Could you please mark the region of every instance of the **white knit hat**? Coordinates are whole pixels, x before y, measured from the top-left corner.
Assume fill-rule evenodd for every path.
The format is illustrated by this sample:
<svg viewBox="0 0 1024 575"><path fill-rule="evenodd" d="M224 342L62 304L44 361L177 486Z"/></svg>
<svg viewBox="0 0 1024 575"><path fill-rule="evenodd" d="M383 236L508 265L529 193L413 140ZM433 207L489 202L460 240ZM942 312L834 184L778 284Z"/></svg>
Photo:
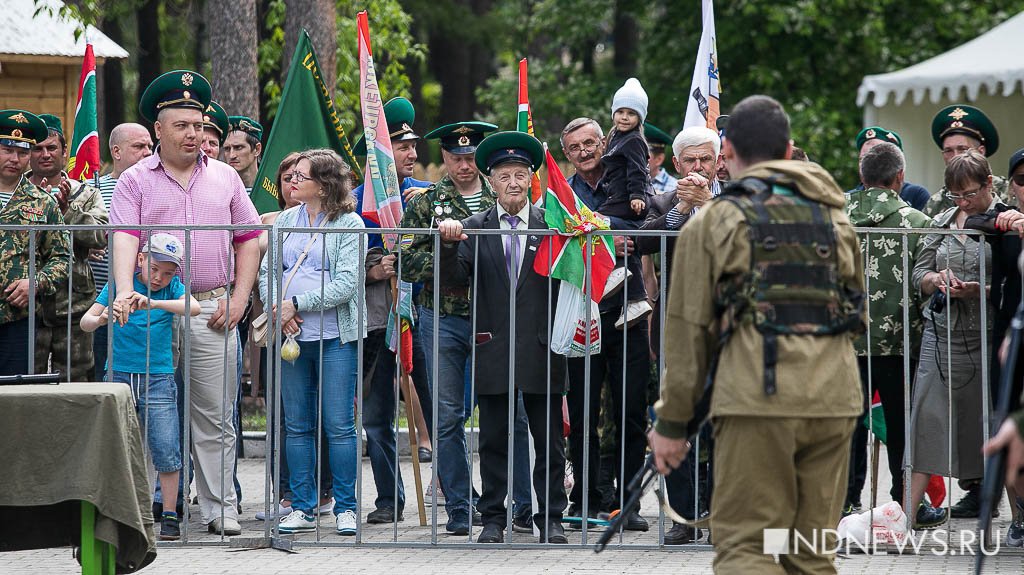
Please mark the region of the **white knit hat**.
<svg viewBox="0 0 1024 575"><path fill-rule="evenodd" d="M644 122L646 118L648 109L648 95L640 83L636 78L629 78L622 87L618 89L614 95L611 108L612 113L622 108L628 108L638 112L640 124Z"/></svg>

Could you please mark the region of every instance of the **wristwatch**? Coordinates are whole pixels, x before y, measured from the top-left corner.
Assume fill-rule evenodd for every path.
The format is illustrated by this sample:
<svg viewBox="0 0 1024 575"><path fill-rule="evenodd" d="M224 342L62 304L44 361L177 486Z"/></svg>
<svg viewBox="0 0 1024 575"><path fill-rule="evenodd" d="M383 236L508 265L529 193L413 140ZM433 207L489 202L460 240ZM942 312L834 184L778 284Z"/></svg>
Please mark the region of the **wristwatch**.
<svg viewBox="0 0 1024 575"><path fill-rule="evenodd" d="M297 311L298 307L298 303L297 296L292 295L291 300L293 304L294 309Z"/></svg>

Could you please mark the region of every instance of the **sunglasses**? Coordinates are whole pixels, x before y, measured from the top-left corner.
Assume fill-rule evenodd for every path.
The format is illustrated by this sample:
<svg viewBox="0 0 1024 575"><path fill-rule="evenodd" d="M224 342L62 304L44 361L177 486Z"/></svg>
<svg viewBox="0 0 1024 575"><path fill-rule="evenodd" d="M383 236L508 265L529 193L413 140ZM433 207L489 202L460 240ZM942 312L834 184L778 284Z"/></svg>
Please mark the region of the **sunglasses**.
<svg viewBox="0 0 1024 575"><path fill-rule="evenodd" d="M1011 177L1011 179L1016 186L1020 187L1024 187L1024 173L1016 174Z"/></svg>

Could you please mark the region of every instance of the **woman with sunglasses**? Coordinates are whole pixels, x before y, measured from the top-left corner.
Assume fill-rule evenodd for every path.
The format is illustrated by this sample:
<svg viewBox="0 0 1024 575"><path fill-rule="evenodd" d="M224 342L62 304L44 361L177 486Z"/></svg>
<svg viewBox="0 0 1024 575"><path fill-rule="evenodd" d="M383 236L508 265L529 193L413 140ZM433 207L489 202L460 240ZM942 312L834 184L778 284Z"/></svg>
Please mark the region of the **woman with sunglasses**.
<svg viewBox="0 0 1024 575"><path fill-rule="evenodd" d="M319 481L332 483L338 534L355 536L357 523L355 488L357 457L354 411L358 340L366 336L365 304L358 286L366 249L356 230L345 233L321 233L315 228L357 230L365 226L356 212L349 167L330 149L318 149L300 153L287 184L291 197L301 204L282 212L274 223L274 233L285 237L279 254L276 245L261 265L259 280L262 300L275 302L273 309L283 334L297 338L300 357L281 364L281 392L293 511L281 520L279 529L286 534L315 530ZM327 437L331 477L317 478L316 431L322 426ZM267 296L272 284L275 292L283 273L284 293ZM280 232L288 228L309 228L309 232ZM272 260L276 269L269 269Z"/></svg>
<svg viewBox="0 0 1024 575"><path fill-rule="evenodd" d="M988 306L983 324L981 297L987 297L992 265L991 246L965 234L928 234L912 274L913 287L929 299L923 311L925 322L913 397L911 455L914 470L911 479L912 509L918 509L931 474L956 477L968 495L953 508L954 516L967 509L978 495L984 464L980 449L984 440L983 434L982 369L989 358L982 354L983 326L992 326L992 308ZM991 169L984 155L975 150L969 150L948 162L945 173L946 197L955 204L934 218L935 228L964 229L967 218L996 208L997 203L993 198ZM947 520L943 509L941 515L925 527L933 527ZM983 256L985 277L981 276Z"/></svg>

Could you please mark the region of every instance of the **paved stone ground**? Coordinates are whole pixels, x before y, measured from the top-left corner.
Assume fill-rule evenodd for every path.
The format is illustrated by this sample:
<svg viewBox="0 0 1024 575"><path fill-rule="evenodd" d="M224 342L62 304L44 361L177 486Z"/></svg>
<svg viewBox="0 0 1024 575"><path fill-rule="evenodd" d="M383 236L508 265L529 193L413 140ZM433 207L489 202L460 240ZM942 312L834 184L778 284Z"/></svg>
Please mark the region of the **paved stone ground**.
<svg viewBox="0 0 1024 575"><path fill-rule="evenodd" d="M385 571L452 575L463 571L491 575L534 573L635 573L651 571L669 571L680 574L710 573L713 554L711 547L704 545L658 550L659 535L656 500L650 494L644 502L644 512L653 527L648 533L627 533L620 546L611 546L600 556L581 546L581 532L569 532L570 548L537 546L532 535L515 533L511 540L515 547L496 548L469 548L468 538L445 535L443 506L438 509L436 543L430 527L419 527L414 500L407 503L406 520L396 525L374 526L362 524L359 539L335 535L333 516L321 519L322 532L295 536L296 554L269 549L230 549L229 542L206 533L195 517L189 524L191 546L161 545L157 561L143 572L153 573L241 573L257 575L315 573L380 573ZM836 559L840 574L868 573L921 574L972 573L974 557L962 555L955 532L950 536L955 554L938 555L939 545L931 540L918 555L853 555ZM0 573L41 574L76 573L78 568L68 548L7 553L0 555ZM240 462L240 477L245 495L242 520L243 536L234 543L243 544L263 536L264 523L255 520L255 512L262 508L264 460L251 459ZM986 573L1024 573L1024 553L1020 549L1004 549L986 561ZM362 474L363 517L371 510L375 492L368 461L363 459ZM995 525L1003 534L1009 522L1009 510L1005 500ZM972 529L974 520L954 520L948 530ZM881 495L887 493L889 482L883 464L879 484ZM401 462L411 495L411 461ZM423 465L424 482L429 481L429 465ZM596 541L597 530L589 534L588 543ZM954 485L953 502L962 495ZM432 507L427 507L427 521L432 520ZM869 495L865 488L864 503L868 503Z"/></svg>

